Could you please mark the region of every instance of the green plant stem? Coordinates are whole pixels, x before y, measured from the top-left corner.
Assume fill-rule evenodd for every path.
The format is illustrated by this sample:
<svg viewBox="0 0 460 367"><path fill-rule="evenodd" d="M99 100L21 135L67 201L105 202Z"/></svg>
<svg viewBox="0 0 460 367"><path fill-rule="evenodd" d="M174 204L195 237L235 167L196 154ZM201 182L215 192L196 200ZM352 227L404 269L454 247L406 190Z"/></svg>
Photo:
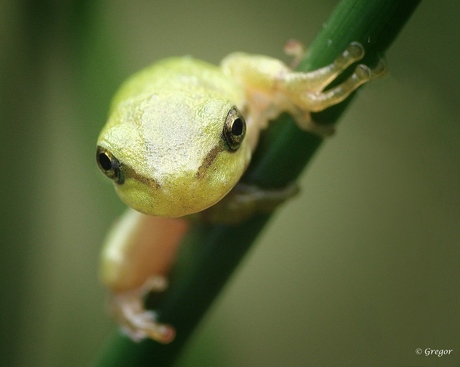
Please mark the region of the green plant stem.
<svg viewBox="0 0 460 367"><path fill-rule="evenodd" d="M118 334L111 339L94 366L171 366L179 354L187 340L242 258L270 218L270 215L259 215L236 226L196 224L182 243L179 256L170 277L171 285L162 297L155 301L155 306L160 312L161 321L173 324L177 330L176 340L167 346L148 340L137 344ZM420 1L382 0L342 0L324 27L310 46L307 56L300 64L298 69L304 71L312 70L331 62L353 41L358 41L365 45L367 53L365 63L372 65L380 57L395 38ZM296 180L303 169L321 144L323 140L315 135L299 130L290 117L284 114L263 135L260 145L248 170L243 178L245 182L265 187L282 187ZM316 122L334 124L351 99L313 116Z"/></svg>

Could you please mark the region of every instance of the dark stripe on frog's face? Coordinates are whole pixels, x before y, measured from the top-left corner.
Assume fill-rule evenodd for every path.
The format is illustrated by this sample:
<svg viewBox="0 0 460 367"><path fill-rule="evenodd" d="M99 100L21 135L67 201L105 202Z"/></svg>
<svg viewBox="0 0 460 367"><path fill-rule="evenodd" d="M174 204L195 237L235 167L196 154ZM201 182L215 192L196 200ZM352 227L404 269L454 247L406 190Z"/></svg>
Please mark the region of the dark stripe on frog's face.
<svg viewBox="0 0 460 367"><path fill-rule="evenodd" d="M135 169L131 167L126 165L122 165L121 169L123 169L125 177L126 178L130 178L135 180L155 189L160 189L161 185L154 179L143 176L138 173L137 173Z"/></svg>
<svg viewBox="0 0 460 367"><path fill-rule="evenodd" d="M134 168L119 161L113 153L108 149L102 146L98 145L96 155L97 164L102 173L112 180L120 187L124 184L126 179L133 179L155 189L161 188L161 185L154 179L140 175Z"/></svg>
<svg viewBox="0 0 460 367"><path fill-rule="evenodd" d="M203 177L206 174L207 170L211 165L220 152L221 152L225 149L223 144L219 144L210 150L202 162L196 173L196 177L199 179Z"/></svg>

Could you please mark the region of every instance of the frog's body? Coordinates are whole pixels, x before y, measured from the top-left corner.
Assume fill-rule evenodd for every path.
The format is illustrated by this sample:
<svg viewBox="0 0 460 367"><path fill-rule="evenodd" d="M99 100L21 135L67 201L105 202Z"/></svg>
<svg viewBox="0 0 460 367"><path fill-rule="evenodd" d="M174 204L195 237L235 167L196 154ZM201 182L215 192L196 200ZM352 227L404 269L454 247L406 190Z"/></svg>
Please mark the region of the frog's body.
<svg viewBox="0 0 460 367"><path fill-rule="evenodd" d="M249 163L261 130L266 127L268 120L285 111L292 113L300 126L306 129L311 128L310 112L321 110L341 101L360 85L369 80L374 75L365 65L359 65L352 76L343 83L327 92L323 89L350 64L360 59L364 53L360 45L355 43L350 45L334 63L311 73L296 73L280 61L267 57L237 53L227 56L219 67L188 57L164 60L134 75L121 88L114 98L108 120L99 137L97 158L100 169L114 181L115 189L123 201L138 212L130 211L113 229L104 250L102 272L103 280L114 293L113 303L114 313L127 332L135 339L150 337L162 342L169 342L174 336L173 327L156 323L153 313L144 310L141 297L146 291L162 289L165 285L165 278L175 256L177 246L188 225L185 221L176 218L202 211L218 202L235 187Z"/></svg>

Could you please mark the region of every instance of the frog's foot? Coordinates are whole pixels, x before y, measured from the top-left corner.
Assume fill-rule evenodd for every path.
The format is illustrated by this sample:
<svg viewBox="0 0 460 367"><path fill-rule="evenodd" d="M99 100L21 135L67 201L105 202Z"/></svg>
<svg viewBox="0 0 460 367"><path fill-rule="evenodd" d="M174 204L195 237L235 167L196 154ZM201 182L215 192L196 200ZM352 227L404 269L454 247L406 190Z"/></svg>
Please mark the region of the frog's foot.
<svg viewBox="0 0 460 367"><path fill-rule="evenodd" d="M351 76L339 85L325 91L317 92L305 92L299 94L299 99L296 104L299 109L296 119L297 125L304 130L309 131L324 138L333 134L335 130L333 125L317 124L312 120L310 113L321 111L344 100L360 86L371 80L381 77L386 71L385 63L382 59L375 69L371 69L363 64L359 64Z"/></svg>
<svg viewBox="0 0 460 367"><path fill-rule="evenodd" d="M346 98L361 85L369 81L382 76L386 70L385 64L382 59L375 69L371 69L363 64L359 64L355 69L352 75L342 83L328 90L324 90L332 81L354 62L358 61L364 57L364 50L360 43L353 42L346 49L333 63L317 70L305 73L293 71L281 74L278 80L278 89L290 99L298 110L304 111L304 118L297 119L300 127L306 130L317 130L320 135L324 135L321 131L322 127L318 130L318 126L313 124L308 115L311 112L317 112L325 109L342 101Z"/></svg>
<svg viewBox="0 0 460 367"><path fill-rule="evenodd" d="M129 336L132 340L137 342L146 338L150 338L164 344L169 343L175 338L175 329L170 325L159 323L156 321L157 315L154 311L146 310L144 306L144 296L151 291L158 292L164 290L167 286L166 279L160 276L151 277L140 287L136 289L112 294L110 301L110 306L112 314L119 324L123 332Z"/></svg>
<svg viewBox="0 0 460 367"><path fill-rule="evenodd" d="M301 106L303 106L310 112L317 112L339 103L346 98L361 85L371 80L381 77L385 72L385 63L381 60L375 69L371 69L367 66L363 64L359 64L351 76L342 83L337 86L322 92L307 92L301 94Z"/></svg>
<svg viewBox="0 0 460 367"><path fill-rule="evenodd" d="M363 46L359 43L353 42L339 55L335 61L328 65L310 72L301 72L286 70L278 75L278 88L295 100L299 100L298 95L303 94L308 90L308 94L314 94L319 93L325 89L333 80L353 63L363 58L365 53Z"/></svg>
<svg viewBox="0 0 460 367"><path fill-rule="evenodd" d="M198 213L199 217L204 221L221 223L234 224L241 222L248 219L252 216L259 213L271 213L280 205L290 198L296 195L299 191L297 184L292 184L280 189L267 189L258 187L254 185L250 185L240 182L219 202L215 205L202 212Z"/></svg>

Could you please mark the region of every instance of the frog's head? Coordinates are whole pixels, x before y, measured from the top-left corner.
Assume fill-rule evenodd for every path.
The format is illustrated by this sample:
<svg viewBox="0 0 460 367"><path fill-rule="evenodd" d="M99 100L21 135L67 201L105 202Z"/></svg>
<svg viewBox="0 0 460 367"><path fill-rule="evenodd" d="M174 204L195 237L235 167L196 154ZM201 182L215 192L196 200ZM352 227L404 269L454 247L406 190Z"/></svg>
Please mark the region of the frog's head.
<svg viewBox="0 0 460 367"><path fill-rule="evenodd" d="M108 121L98 138L97 161L99 168L105 175L113 180L117 193L127 205L143 213L156 216L177 217L201 211L216 203L234 187L245 170L251 154L249 144L244 140L246 128L244 118L232 103L216 96L210 99L208 93L201 95L176 92L172 94L142 96L120 102L112 110Z"/></svg>

